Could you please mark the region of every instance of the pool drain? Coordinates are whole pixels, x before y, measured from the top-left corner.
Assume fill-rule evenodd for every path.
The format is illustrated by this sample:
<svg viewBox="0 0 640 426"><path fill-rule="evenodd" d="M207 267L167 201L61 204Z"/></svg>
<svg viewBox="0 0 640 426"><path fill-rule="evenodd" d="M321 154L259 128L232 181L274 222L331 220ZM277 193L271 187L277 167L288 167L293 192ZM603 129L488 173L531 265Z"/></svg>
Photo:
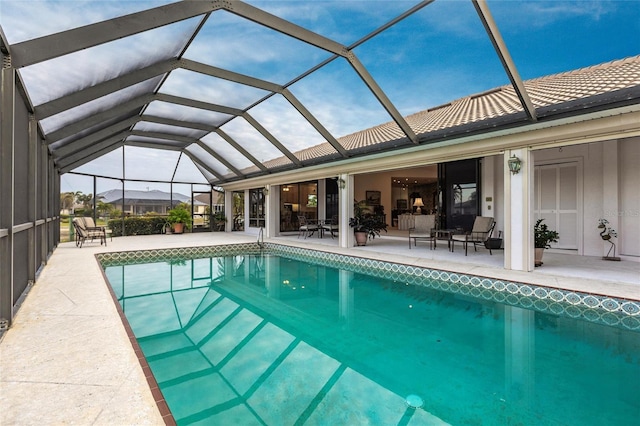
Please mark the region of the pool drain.
<svg viewBox="0 0 640 426"><path fill-rule="evenodd" d="M423 399L419 396L414 394L410 394L412 395L407 396L405 401L408 407L416 409L422 407L424 403Z"/></svg>

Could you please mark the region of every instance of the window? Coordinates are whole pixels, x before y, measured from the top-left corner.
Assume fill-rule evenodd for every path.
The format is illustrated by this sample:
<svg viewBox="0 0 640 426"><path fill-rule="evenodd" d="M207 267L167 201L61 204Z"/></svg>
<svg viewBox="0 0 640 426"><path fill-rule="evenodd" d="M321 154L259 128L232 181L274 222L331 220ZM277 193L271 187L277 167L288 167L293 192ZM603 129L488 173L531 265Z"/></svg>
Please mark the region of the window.
<svg viewBox="0 0 640 426"><path fill-rule="evenodd" d="M470 231L473 225L475 218L480 213L479 196L480 181L479 168L479 158L446 163L439 165L439 182L443 192L443 199L441 220L445 219L442 228L457 229L462 229L466 231Z"/></svg>
<svg viewBox="0 0 640 426"><path fill-rule="evenodd" d="M281 186L280 195L281 206L280 207L280 232L297 231L299 227L298 216L302 215L311 220L316 220L318 217L318 205L317 182L309 182L288 184Z"/></svg>

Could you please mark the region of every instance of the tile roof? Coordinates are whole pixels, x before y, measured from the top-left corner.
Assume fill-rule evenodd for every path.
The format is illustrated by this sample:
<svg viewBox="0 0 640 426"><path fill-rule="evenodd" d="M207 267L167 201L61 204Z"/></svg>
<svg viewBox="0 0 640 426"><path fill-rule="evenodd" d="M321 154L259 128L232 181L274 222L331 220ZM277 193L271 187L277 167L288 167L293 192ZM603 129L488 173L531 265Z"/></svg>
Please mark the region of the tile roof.
<svg viewBox="0 0 640 426"><path fill-rule="evenodd" d="M158 190L143 191L137 190L125 190L125 199L130 203L144 201L142 200L151 201L164 201L169 202L172 198L174 202L189 202L191 197L175 192L173 194ZM106 203L112 203L122 200L122 189L113 189L97 194L97 197Z"/></svg>
<svg viewBox="0 0 640 426"><path fill-rule="evenodd" d="M523 83L540 118L550 117L560 110L567 112L581 111L592 102L594 97L627 89L640 87L640 55L571 71L528 80ZM421 141L428 140L435 132L437 137L447 133L455 133L455 129L476 124L488 125L501 118L505 124L520 121L526 124L524 111L515 91L510 84L484 92L455 100L447 104L432 108L407 116L406 120ZM367 152L392 145L409 145L407 139L395 122L389 122L339 138L338 142L344 146L350 153ZM303 161L330 155L335 152L329 143L322 143L294 154ZM617 97L606 101L610 103L616 101Z"/></svg>

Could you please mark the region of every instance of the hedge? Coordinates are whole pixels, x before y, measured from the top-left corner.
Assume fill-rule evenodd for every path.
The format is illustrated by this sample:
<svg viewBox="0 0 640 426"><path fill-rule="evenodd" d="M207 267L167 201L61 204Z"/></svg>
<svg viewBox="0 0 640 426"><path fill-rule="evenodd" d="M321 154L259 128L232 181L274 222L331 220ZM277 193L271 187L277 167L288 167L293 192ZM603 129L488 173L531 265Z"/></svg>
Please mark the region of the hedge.
<svg viewBox="0 0 640 426"><path fill-rule="evenodd" d="M124 219L125 235L146 235L159 234L163 233L166 222L166 218L157 216L153 217L128 217ZM121 218L117 219L110 219L108 222L108 226L112 231L113 236L123 236L122 227L123 222Z"/></svg>

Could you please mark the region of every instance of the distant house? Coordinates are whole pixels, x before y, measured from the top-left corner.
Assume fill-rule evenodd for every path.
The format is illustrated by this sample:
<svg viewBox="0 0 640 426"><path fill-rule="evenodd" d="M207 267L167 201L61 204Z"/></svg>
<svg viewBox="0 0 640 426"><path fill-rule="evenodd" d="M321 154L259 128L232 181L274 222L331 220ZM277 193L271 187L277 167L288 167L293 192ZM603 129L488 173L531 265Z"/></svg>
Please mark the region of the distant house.
<svg viewBox="0 0 640 426"><path fill-rule="evenodd" d="M113 189L97 194L97 199L105 203L113 205L115 209L121 210L124 213L130 215L141 215L153 212L162 215L167 214L170 209L181 203L191 204L191 198L185 195L178 193L170 193L158 190L143 191L135 190L124 190L124 204L123 201L123 191L119 189ZM195 213L203 213L208 204L194 200L194 209Z"/></svg>

